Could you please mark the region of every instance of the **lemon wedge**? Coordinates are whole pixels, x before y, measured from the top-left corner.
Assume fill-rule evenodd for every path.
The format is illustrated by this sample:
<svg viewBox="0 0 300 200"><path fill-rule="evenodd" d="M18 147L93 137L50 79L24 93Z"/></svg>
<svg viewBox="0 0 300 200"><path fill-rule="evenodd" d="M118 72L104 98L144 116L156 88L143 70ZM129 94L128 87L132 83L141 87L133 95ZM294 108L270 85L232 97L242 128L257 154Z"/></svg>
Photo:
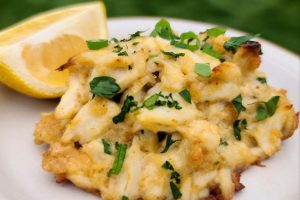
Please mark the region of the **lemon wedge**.
<svg viewBox="0 0 300 200"><path fill-rule="evenodd" d="M54 98L59 97L66 91L66 80L68 76L68 71L59 71L55 69L67 62L69 58L83 51L87 50L86 39L92 40L102 38L107 38L106 10L105 5L101 2L93 2L91 3L84 3L49 11L30 18L22 22L0 32L0 82L24 94L38 98Z"/></svg>

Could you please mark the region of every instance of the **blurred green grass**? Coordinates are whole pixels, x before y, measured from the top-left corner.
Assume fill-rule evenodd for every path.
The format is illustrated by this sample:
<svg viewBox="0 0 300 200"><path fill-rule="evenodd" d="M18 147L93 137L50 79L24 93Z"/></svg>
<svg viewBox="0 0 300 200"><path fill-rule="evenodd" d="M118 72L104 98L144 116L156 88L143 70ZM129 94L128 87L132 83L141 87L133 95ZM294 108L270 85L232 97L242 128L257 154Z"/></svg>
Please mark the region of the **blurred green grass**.
<svg viewBox="0 0 300 200"><path fill-rule="evenodd" d="M274 42L299 54L300 52L300 0L150 0L106 0L108 16L163 16L195 20L219 24L238 29L252 33L260 33L262 37ZM4 0L0 0L0 29L1 29L38 12L65 5L82 2L87 2L82 0Z"/></svg>

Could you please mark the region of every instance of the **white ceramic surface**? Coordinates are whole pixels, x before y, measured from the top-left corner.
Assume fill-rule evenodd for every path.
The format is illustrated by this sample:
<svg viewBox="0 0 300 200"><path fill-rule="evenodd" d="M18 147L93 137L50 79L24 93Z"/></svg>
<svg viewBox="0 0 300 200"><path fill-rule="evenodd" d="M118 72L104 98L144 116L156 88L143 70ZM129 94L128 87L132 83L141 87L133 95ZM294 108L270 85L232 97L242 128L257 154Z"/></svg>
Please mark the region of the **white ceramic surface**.
<svg viewBox="0 0 300 200"><path fill-rule="evenodd" d="M38 100L19 94L0 84L0 200L96 200L100 198L83 191L70 184L56 184L52 175L43 171L41 167L41 155L46 147L34 145L32 135L35 125L39 118L39 113L52 111L57 103L57 100ZM299 200L299 129L297 132L294 136L283 143L282 150L275 155L270 159L263 162L267 167L263 168L254 166L244 173L241 180L247 187L235 196L235 200ZM299 109L299 57L275 45L263 40L258 40L262 43L264 55L261 70L267 72L269 84L279 88L283 88L287 89L289 97L298 111ZM115 18L109 20L109 27L110 37L124 38L138 30L151 30L160 18L148 18L141 17L137 18ZM179 32L190 30L198 32L203 31L214 25L204 23L181 20L170 19L173 28ZM239 35L243 33L229 29L228 35Z"/></svg>

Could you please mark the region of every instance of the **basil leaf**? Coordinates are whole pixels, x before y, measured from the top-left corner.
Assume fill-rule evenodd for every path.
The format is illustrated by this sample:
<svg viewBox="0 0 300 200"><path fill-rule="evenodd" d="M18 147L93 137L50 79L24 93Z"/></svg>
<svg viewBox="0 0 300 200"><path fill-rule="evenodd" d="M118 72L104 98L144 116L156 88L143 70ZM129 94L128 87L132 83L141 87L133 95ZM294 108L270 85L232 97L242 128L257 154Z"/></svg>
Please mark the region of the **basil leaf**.
<svg viewBox="0 0 300 200"><path fill-rule="evenodd" d="M257 79L255 80L257 80L262 84L267 84L267 81L265 77L257 77Z"/></svg>
<svg viewBox="0 0 300 200"><path fill-rule="evenodd" d="M162 53L170 57L174 60L177 61L175 60L181 56L184 56L186 54L182 53L177 53L179 54L172 52L168 52L161 50Z"/></svg>
<svg viewBox="0 0 300 200"><path fill-rule="evenodd" d="M179 93L182 98L187 102L191 104L191 97L190 92L186 89L184 89Z"/></svg>
<svg viewBox="0 0 300 200"><path fill-rule="evenodd" d="M230 145L228 143L224 138L220 138L220 145L226 146Z"/></svg>
<svg viewBox="0 0 300 200"><path fill-rule="evenodd" d="M121 200L129 200L128 197L123 195Z"/></svg>
<svg viewBox="0 0 300 200"><path fill-rule="evenodd" d="M109 178L112 175L117 175L121 172L121 168L122 169L126 154L127 148L127 144L118 144L117 147L117 154L113 164L113 166L108 173Z"/></svg>
<svg viewBox="0 0 300 200"><path fill-rule="evenodd" d="M219 53L217 52L212 49L212 46L207 43L206 42L202 49L202 53L203 52L207 54L218 59L222 59L224 57Z"/></svg>
<svg viewBox="0 0 300 200"><path fill-rule="evenodd" d="M150 36L154 37L159 36L162 38L169 40L176 38L178 37L174 34L169 22L167 20L163 19L162 19L155 25L155 29L151 32Z"/></svg>
<svg viewBox="0 0 300 200"><path fill-rule="evenodd" d="M167 152L171 145L180 140L172 140L172 135L168 135L166 141L165 147L164 147L163 151L159 152L162 153L163 153Z"/></svg>
<svg viewBox="0 0 300 200"><path fill-rule="evenodd" d="M125 119L126 114L133 108L136 108L138 104L135 100L134 102L134 97L132 96L127 96L125 100L121 109L121 111L118 115L113 117L112 121L116 124L120 122L123 122Z"/></svg>
<svg viewBox="0 0 300 200"><path fill-rule="evenodd" d="M114 78L106 76L101 76L99 77L95 77L90 83L90 88L92 93L96 96L106 98L111 98L118 94L121 88L120 87L116 82L116 81Z"/></svg>
<svg viewBox="0 0 300 200"><path fill-rule="evenodd" d="M111 155L112 155L112 150L110 145L111 145L109 142L104 139L102 139L102 141L104 149L104 153Z"/></svg>
<svg viewBox="0 0 300 200"><path fill-rule="evenodd" d="M248 124L246 119L243 119L241 122L241 126L243 129L247 129L247 126Z"/></svg>
<svg viewBox="0 0 300 200"><path fill-rule="evenodd" d="M235 108L239 115L240 112L247 110L246 109L242 104L242 97L243 96L239 95L232 100L232 104L233 104Z"/></svg>
<svg viewBox="0 0 300 200"><path fill-rule="evenodd" d="M176 184L171 181L170 183L170 187L173 195L173 197L175 200L181 198L182 194L178 188L177 188Z"/></svg>
<svg viewBox="0 0 300 200"><path fill-rule="evenodd" d="M230 38L229 40L225 42L223 47L228 51L230 51L235 52L237 48L238 48L244 43L254 38L255 37L257 36L255 35L244 35L246 36L234 37Z"/></svg>
<svg viewBox="0 0 300 200"><path fill-rule="evenodd" d="M256 110L256 119L259 121L261 121L267 118L268 116L268 112L265 106L261 105L259 105Z"/></svg>
<svg viewBox="0 0 300 200"><path fill-rule="evenodd" d="M235 135L236 140L239 140L240 142L241 138L241 130L239 126L240 120L236 120L233 125L234 137Z"/></svg>
<svg viewBox="0 0 300 200"><path fill-rule="evenodd" d="M274 115L275 111L276 111L278 102L279 102L280 96L273 96L272 98L268 100L269 101L265 103L267 104L265 104L268 111L268 115L270 116Z"/></svg>
<svg viewBox="0 0 300 200"><path fill-rule="evenodd" d="M155 94L151 96L145 100L143 104L147 109L152 110L154 108L157 101L159 97L159 94Z"/></svg>
<svg viewBox="0 0 300 200"><path fill-rule="evenodd" d="M211 28L207 30L207 35L211 37L216 37L220 35L222 35L226 32L226 28L224 27L213 27L215 28Z"/></svg>
<svg viewBox="0 0 300 200"><path fill-rule="evenodd" d="M199 75L203 77L210 77L211 75L211 70L210 65L209 63L203 64L205 63L197 63L196 62L194 71Z"/></svg>
<svg viewBox="0 0 300 200"><path fill-rule="evenodd" d="M108 40L100 39L98 40L88 40L86 41L87 45L90 50L96 50L107 47L109 43Z"/></svg>
<svg viewBox="0 0 300 200"><path fill-rule="evenodd" d="M176 184L180 184L181 180L180 179L180 174L177 172L175 171L171 173L171 180L174 179L176 183Z"/></svg>
<svg viewBox="0 0 300 200"><path fill-rule="evenodd" d="M184 32L186 33L182 33L180 37L180 41L175 40L175 39L171 41L171 45L173 45L179 48L186 49L190 49L188 50L194 51L200 48L200 41L198 37L195 33L191 32ZM194 44L191 43L194 41Z"/></svg>
<svg viewBox="0 0 300 200"><path fill-rule="evenodd" d="M172 170L173 172L174 169L172 165L169 161L165 161L165 163L161 166L165 169L168 170Z"/></svg>

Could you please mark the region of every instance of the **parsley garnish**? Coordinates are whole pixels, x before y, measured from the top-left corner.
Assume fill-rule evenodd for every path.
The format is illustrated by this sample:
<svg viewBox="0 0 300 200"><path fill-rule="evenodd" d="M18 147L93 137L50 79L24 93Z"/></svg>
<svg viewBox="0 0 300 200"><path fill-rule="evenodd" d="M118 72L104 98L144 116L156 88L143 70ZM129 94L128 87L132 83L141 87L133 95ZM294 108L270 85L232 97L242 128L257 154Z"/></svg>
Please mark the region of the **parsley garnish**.
<svg viewBox="0 0 300 200"><path fill-rule="evenodd" d="M123 48L123 46L122 48L119 44L115 46L114 45L114 49L113 52L117 53L118 56L128 56L128 53L125 51L122 52Z"/></svg>
<svg viewBox="0 0 300 200"><path fill-rule="evenodd" d="M202 53L203 52L209 55L218 59L222 59L222 55L219 53L213 50L211 45L207 43L205 43L202 49Z"/></svg>
<svg viewBox="0 0 300 200"><path fill-rule="evenodd" d="M151 96L145 100L143 106L150 110L152 110L154 108L159 97L159 94L155 94Z"/></svg>
<svg viewBox="0 0 300 200"><path fill-rule="evenodd" d="M252 39L258 35L244 35L246 36L234 37L230 38L229 40L224 43L224 48L228 51L230 51L235 52L237 48L238 48L244 43Z"/></svg>
<svg viewBox="0 0 300 200"><path fill-rule="evenodd" d="M115 43L119 43L119 40L117 38L113 38L109 41L113 41Z"/></svg>
<svg viewBox="0 0 300 200"><path fill-rule="evenodd" d="M267 81L265 77L257 77L257 79L256 80L260 82L262 84L267 84Z"/></svg>
<svg viewBox="0 0 300 200"><path fill-rule="evenodd" d="M181 198L182 194L180 191L177 187L175 183L171 181L170 183L170 187L174 198L175 200Z"/></svg>
<svg viewBox="0 0 300 200"><path fill-rule="evenodd" d="M209 63L203 64L205 63L197 63L196 62L194 71L199 75L203 77L210 77L211 75L211 70L210 65Z"/></svg>
<svg viewBox="0 0 300 200"><path fill-rule="evenodd" d="M173 45L179 48L186 49L190 49L188 50L194 51L200 48L200 41L198 37L195 33L191 32L184 32L186 33L182 33L180 37L180 41L174 39L171 41L171 45ZM195 44L192 44L193 43Z"/></svg>
<svg viewBox="0 0 300 200"><path fill-rule="evenodd" d="M171 145L180 140L172 140L172 135L168 135L166 141L165 147L164 147L163 151L159 152L162 153L163 153L167 152Z"/></svg>
<svg viewBox="0 0 300 200"><path fill-rule="evenodd" d="M242 97L243 96L239 95L232 100L232 104L233 104L235 108L239 115L240 112L247 110L246 109L242 104Z"/></svg>
<svg viewBox="0 0 300 200"><path fill-rule="evenodd" d="M121 56L128 56L128 53L125 51L119 53L116 55Z"/></svg>
<svg viewBox="0 0 300 200"><path fill-rule="evenodd" d="M162 53L170 57L174 60L175 60L181 56L182 56L186 55L184 53L180 53L168 52L161 50Z"/></svg>
<svg viewBox="0 0 300 200"><path fill-rule="evenodd" d="M191 96L190 92L186 89L183 89L180 93L179 91L180 96L186 101L191 104Z"/></svg>
<svg viewBox="0 0 300 200"><path fill-rule="evenodd" d="M256 114L257 112L256 119L259 121L261 121L265 119L269 116L269 117L273 115L276 111L278 102L279 102L280 96L274 96L271 98L266 102L258 102L261 104L257 107Z"/></svg>
<svg viewBox="0 0 300 200"><path fill-rule="evenodd" d="M101 76L99 77L95 77L90 83L90 87L91 91L95 96L107 98L111 98L118 94L120 90L120 86L117 84L115 79L111 77L105 76Z"/></svg>
<svg viewBox="0 0 300 200"><path fill-rule="evenodd" d="M220 35L222 35L226 32L226 28L224 27L216 27L208 29L207 30L207 35L211 37L216 37Z"/></svg>
<svg viewBox="0 0 300 200"><path fill-rule="evenodd" d="M121 200L129 200L128 197L123 195Z"/></svg>
<svg viewBox="0 0 300 200"><path fill-rule="evenodd" d="M150 36L154 37L159 36L162 38L169 40L171 40L175 38L177 38L177 37L173 32L169 22L167 20L163 19L162 19L155 25L155 29L151 32Z"/></svg>
<svg viewBox="0 0 300 200"><path fill-rule="evenodd" d="M243 129L247 129L247 126L248 124L246 119L243 119L241 122L241 126Z"/></svg>
<svg viewBox="0 0 300 200"><path fill-rule="evenodd" d="M104 153L111 155L112 155L112 150L110 145L111 145L109 142L104 139L102 139L102 141L104 149Z"/></svg>
<svg viewBox="0 0 300 200"><path fill-rule="evenodd" d="M163 106L167 105L170 109L171 108L175 107L174 108L179 110L183 108L179 105L178 101L174 100L171 93L167 96L162 95L161 92L159 93L154 94L145 100L143 104L143 107L145 107L150 110L154 109L157 106ZM162 98L162 100L160 99L158 98Z"/></svg>
<svg viewBox="0 0 300 200"><path fill-rule="evenodd" d="M121 109L121 111L118 115L113 117L112 121L116 124L120 122L123 122L125 119L126 114L133 108L137 108L137 103L138 102L134 101L134 97L132 96L127 96Z"/></svg>
<svg viewBox="0 0 300 200"><path fill-rule="evenodd" d="M173 172L174 168L170 162L169 161L165 161L165 163L161 166L165 169L168 170L172 170Z"/></svg>
<svg viewBox="0 0 300 200"><path fill-rule="evenodd" d="M130 34L130 38L126 39L122 39L121 42L127 42L137 37L142 36L139 34L146 32L144 31L137 31L133 34Z"/></svg>
<svg viewBox="0 0 300 200"><path fill-rule="evenodd" d="M226 146L230 145L228 143L224 138L220 138L220 145Z"/></svg>
<svg viewBox="0 0 300 200"><path fill-rule="evenodd" d="M247 129L247 123L246 119L242 119L244 120L236 120L233 125L233 129L235 138L240 141L241 139L241 128L243 129Z"/></svg>
<svg viewBox="0 0 300 200"><path fill-rule="evenodd" d="M135 46L139 44L139 42L133 42L132 45Z"/></svg>
<svg viewBox="0 0 300 200"><path fill-rule="evenodd" d="M96 50L107 47L109 43L108 40L100 39L98 40L88 40L86 41L87 45L90 50Z"/></svg>
<svg viewBox="0 0 300 200"><path fill-rule="evenodd" d="M174 179L177 185L178 184L181 182L180 178L180 174L178 172L174 171L171 173L171 180Z"/></svg>
<svg viewBox="0 0 300 200"><path fill-rule="evenodd" d="M117 154L113 164L113 166L108 173L109 178L112 174L117 175L121 172L121 168L122 169L126 154L127 148L127 144L118 144L117 147Z"/></svg>

